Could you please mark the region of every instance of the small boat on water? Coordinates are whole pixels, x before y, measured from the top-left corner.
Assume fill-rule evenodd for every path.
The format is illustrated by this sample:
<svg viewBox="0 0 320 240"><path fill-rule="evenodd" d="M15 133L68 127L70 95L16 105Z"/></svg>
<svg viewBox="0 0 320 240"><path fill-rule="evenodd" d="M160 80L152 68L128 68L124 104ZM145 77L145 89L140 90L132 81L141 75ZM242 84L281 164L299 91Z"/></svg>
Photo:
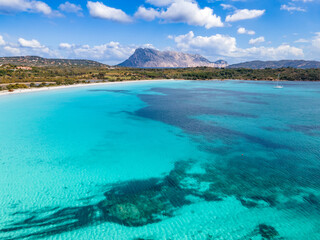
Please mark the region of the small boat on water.
<svg viewBox="0 0 320 240"><path fill-rule="evenodd" d="M283 87L283 86L279 84L280 76L280 74L278 74L278 78L276 82L277 83L276 86L273 87L276 89L282 89Z"/></svg>

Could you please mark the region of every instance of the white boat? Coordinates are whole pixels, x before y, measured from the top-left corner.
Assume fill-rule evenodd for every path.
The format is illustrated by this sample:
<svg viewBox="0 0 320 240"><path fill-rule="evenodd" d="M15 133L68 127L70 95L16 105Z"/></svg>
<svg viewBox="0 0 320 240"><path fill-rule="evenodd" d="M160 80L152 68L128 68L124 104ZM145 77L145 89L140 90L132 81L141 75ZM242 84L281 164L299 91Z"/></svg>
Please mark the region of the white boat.
<svg viewBox="0 0 320 240"><path fill-rule="evenodd" d="M276 82L277 82L277 85L273 88L278 89L282 89L283 87L283 86L279 84L280 76L280 74L278 74L278 78Z"/></svg>

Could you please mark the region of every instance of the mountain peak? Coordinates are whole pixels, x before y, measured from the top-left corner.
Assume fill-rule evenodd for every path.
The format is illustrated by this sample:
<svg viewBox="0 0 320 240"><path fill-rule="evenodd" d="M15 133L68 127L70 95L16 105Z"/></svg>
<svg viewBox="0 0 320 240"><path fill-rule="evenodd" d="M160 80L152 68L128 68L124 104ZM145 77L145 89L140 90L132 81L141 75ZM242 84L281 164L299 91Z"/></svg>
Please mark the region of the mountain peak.
<svg viewBox="0 0 320 240"><path fill-rule="evenodd" d="M210 67L224 67L228 66L227 62L223 61L215 62L211 62L207 59L200 55L196 54L196 55L179 52L171 51L160 51L155 49L147 48L137 48L132 56L129 57L129 59L118 65L121 66L127 67L148 68L176 68L199 67L203 66Z"/></svg>

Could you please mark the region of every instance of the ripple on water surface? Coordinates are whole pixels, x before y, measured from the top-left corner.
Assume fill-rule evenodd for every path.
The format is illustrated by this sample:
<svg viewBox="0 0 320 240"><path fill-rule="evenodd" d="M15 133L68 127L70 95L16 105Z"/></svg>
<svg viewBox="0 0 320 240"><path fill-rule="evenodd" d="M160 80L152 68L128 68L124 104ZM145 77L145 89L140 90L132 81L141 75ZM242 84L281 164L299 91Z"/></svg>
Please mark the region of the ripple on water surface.
<svg viewBox="0 0 320 240"><path fill-rule="evenodd" d="M320 239L318 224L320 219L319 130L320 108L313 103L320 101L320 95L315 91L320 85L316 83L288 83L281 91L273 89L269 82L217 81L159 81L153 82L120 84L80 88L2 97L0 99L0 187L0 239L8 239L232 239L306 239Z"/></svg>

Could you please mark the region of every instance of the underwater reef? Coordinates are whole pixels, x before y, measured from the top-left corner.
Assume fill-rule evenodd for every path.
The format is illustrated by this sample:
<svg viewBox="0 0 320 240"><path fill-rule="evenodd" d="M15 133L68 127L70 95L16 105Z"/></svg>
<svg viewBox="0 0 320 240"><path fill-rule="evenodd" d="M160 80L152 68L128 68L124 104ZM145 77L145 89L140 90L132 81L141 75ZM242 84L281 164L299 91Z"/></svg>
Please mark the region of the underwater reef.
<svg viewBox="0 0 320 240"><path fill-rule="evenodd" d="M192 204L196 201L222 201L226 198L232 196L239 200L245 208L263 208L267 207L278 208L292 208L292 200L296 208L307 206L318 214L320 213L320 197L304 189L318 183L319 179L312 179L308 182L304 181L298 177L294 178L287 172L280 174L283 169L275 168L274 163L259 159L243 158L240 163L235 159L213 164L205 161L201 166L204 171L200 173L192 171L192 167L196 164L196 160L178 161L171 172L162 178L155 178L123 182L118 183L111 186L105 186L109 189L104 194L104 199L96 204L77 207L51 209L52 214L46 214L43 218L41 212L29 212L30 217L22 221L9 224L6 228L1 229L0 233L6 233L8 237L2 239L21 239L29 237L37 238L56 234L104 222L111 222L130 227L137 227L159 222L175 216L176 210L184 206ZM253 235L258 235L265 239L282 239L274 227L262 223L258 226L253 226ZM30 234L12 237L9 233L27 229L34 230Z"/></svg>

